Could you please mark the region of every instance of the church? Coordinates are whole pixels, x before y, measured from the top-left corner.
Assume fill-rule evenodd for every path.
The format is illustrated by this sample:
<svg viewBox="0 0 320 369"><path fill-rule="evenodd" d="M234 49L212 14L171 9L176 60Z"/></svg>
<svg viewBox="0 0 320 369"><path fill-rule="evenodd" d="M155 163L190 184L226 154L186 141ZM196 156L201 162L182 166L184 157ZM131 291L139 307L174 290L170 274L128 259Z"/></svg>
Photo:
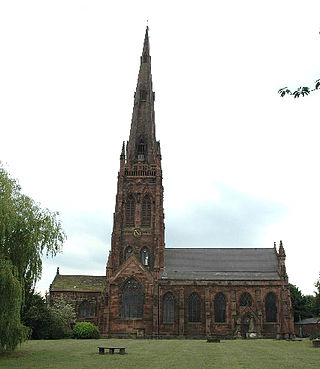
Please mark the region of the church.
<svg viewBox="0 0 320 369"><path fill-rule="evenodd" d="M106 267L106 274L102 276L70 275L60 274L59 269L50 287L50 302L61 296L75 307L78 321L90 321L98 326L103 337L172 338L197 338L214 336L224 338L257 338L266 337L284 339L294 337L294 327L288 280L285 265L285 252L282 242L269 248L165 248L165 233L160 142L156 138L154 105L155 99L152 84L150 47L147 27L145 35L134 102L129 140L122 145L110 251Z"/></svg>

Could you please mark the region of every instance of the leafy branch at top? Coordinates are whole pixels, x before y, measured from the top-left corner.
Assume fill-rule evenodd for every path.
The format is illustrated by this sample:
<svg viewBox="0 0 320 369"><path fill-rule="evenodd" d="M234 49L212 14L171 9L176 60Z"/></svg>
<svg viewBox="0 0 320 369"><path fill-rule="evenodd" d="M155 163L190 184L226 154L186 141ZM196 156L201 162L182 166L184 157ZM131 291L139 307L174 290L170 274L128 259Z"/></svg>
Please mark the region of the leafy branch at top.
<svg viewBox="0 0 320 369"><path fill-rule="evenodd" d="M320 79L319 79L315 81L315 86L312 90L310 87L299 87L297 90L293 91L292 91L286 87L279 89L278 93L279 93L281 97L284 97L286 95L292 95L295 97L293 98L298 98L301 96L303 97L308 95L312 92L316 90L320 90Z"/></svg>

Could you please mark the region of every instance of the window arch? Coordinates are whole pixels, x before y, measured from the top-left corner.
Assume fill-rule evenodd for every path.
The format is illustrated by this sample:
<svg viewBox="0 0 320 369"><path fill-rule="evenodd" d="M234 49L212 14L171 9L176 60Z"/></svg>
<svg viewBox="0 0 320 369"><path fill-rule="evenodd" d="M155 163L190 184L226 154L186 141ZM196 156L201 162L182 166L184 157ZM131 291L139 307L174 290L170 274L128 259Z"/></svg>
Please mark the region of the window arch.
<svg viewBox="0 0 320 369"><path fill-rule="evenodd" d="M226 322L226 299L224 294L220 292L218 293L217 293L214 299L214 314L215 322L219 322L222 323Z"/></svg>
<svg viewBox="0 0 320 369"><path fill-rule="evenodd" d="M135 200L133 196L131 195L129 195L126 202L125 208L126 226L129 227L134 227L135 225Z"/></svg>
<svg viewBox="0 0 320 369"><path fill-rule="evenodd" d="M240 306L252 306L252 298L250 294L251 293L245 292L241 294L239 302Z"/></svg>
<svg viewBox="0 0 320 369"><path fill-rule="evenodd" d="M79 317L82 318L86 318L91 316L91 307L88 301L86 300L85 300L81 302L79 306Z"/></svg>
<svg viewBox="0 0 320 369"><path fill-rule="evenodd" d="M128 246L125 250L125 260L127 260L131 255L133 251L131 246Z"/></svg>
<svg viewBox="0 0 320 369"><path fill-rule="evenodd" d="M142 205L142 218L141 225L144 227L150 227L151 225L151 201L149 196L147 195L143 198Z"/></svg>
<svg viewBox="0 0 320 369"><path fill-rule="evenodd" d="M174 305L175 303L173 294L170 292L169 292L165 294L163 298L163 323L174 323Z"/></svg>
<svg viewBox="0 0 320 369"><path fill-rule="evenodd" d="M275 294L276 293L270 292L266 295L265 301L265 305L266 321L269 322L277 322L277 298Z"/></svg>
<svg viewBox="0 0 320 369"><path fill-rule="evenodd" d="M137 144L137 156L138 160L144 160L147 150L147 146L143 137L140 137Z"/></svg>
<svg viewBox="0 0 320 369"><path fill-rule="evenodd" d="M191 322L199 322L202 320L200 319L201 313L200 315L201 307L201 300L199 294L194 292L194 293L191 294L188 299L188 321Z"/></svg>
<svg viewBox="0 0 320 369"><path fill-rule="evenodd" d="M126 319L135 318L142 318L143 310L143 295L142 288L139 282L133 278L130 278L124 285L122 291L122 296L121 303L122 301L121 312L121 317Z"/></svg>
<svg viewBox="0 0 320 369"><path fill-rule="evenodd" d="M145 266L150 266L150 254L147 248L148 247L144 247L141 251L141 263Z"/></svg>

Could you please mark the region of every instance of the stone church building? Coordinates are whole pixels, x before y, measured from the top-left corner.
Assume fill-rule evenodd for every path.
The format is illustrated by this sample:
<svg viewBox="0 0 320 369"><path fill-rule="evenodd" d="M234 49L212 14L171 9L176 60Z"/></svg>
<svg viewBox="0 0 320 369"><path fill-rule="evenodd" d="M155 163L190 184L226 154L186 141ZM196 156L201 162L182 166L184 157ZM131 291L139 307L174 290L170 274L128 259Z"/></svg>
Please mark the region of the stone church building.
<svg viewBox="0 0 320 369"><path fill-rule="evenodd" d="M294 328L288 281L285 266L285 252L281 240L278 249L276 243L270 248L166 248L164 217L160 142L156 140L154 107L155 95L152 88L151 62L147 27L145 36L134 102L130 134L127 143L123 143L120 160L111 247L106 269L106 276L61 275L59 269L50 287L50 301L60 296L75 306L78 321L90 321L96 324L104 337L195 337L217 336L224 337L265 337L288 338L294 336Z"/></svg>

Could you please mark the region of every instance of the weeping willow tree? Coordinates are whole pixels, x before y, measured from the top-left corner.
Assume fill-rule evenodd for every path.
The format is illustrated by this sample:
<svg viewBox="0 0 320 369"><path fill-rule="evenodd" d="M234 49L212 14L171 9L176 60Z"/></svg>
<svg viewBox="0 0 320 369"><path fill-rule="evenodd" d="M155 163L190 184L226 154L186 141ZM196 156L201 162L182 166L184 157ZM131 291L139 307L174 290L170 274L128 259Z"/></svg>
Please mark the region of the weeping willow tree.
<svg viewBox="0 0 320 369"><path fill-rule="evenodd" d="M42 270L42 259L43 254L54 256L60 251L65 238L57 213L51 212L47 209L43 209L31 198L21 193L21 189L17 181L10 176L0 163L0 349L5 350L12 350L26 338L26 330L21 323L20 314L26 284L34 284L40 278Z"/></svg>

